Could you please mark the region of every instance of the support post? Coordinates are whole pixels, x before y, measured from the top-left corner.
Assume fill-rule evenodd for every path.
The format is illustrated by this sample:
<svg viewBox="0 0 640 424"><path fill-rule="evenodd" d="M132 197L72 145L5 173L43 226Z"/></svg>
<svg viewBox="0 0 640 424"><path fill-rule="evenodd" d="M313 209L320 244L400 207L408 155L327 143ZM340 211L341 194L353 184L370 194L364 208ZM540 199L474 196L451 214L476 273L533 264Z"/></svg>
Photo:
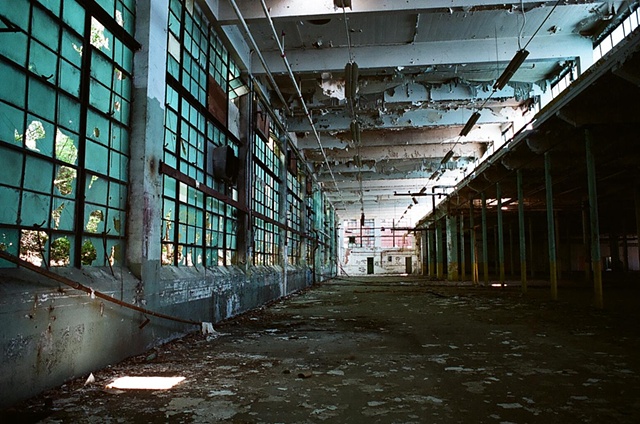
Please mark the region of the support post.
<svg viewBox="0 0 640 424"><path fill-rule="evenodd" d="M593 273L595 304L596 308L603 309L602 265L601 262L599 224L597 196L595 161L593 154L593 139L590 129L585 130L587 172L590 214L591 257Z"/></svg>
<svg viewBox="0 0 640 424"><path fill-rule="evenodd" d="M460 257L459 259L460 269L460 281L464 281L466 277L466 268L465 245L465 235L464 220L464 216L465 215L461 214L459 220L460 218L460 226L459 230L460 234L459 241L460 245L459 246Z"/></svg>
<svg viewBox="0 0 640 424"><path fill-rule="evenodd" d="M636 185L634 193L635 207L636 232L636 240L638 241L637 245L638 245L637 251L638 255L638 263L640 266L640 185Z"/></svg>
<svg viewBox="0 0 640 424"><path fill-rule="evenodd" d="M474 220L474 207L473 198L470 198L469 202L470 204L470 216L469 220L470 242L470 254L471 272L472 284L477 286L478 282L478 265L477 261L476 240L476 236Z"/></svg>
<svg viewBox="0 0 640 424"><path fill-rule="evenodd" d="M488 254L487 215L486 195L483 191L481 194L482 210L481 208L482 231L482 248L483 270L483 276L484 284L488 285L489 281L488 260Z"/></svg>
<svg viewBox="0 0 640 424"><path fill-rule="evenodd" d="M535 277L535 262L533 256L534 249L533 232L533 218L529 217L528 225L529 235L528 239L529 241L529 259L528 263L530 264L529 269L530 267L530 276L533 280Z"/></svg>
<svg viewBox="0 0 640 424"><path fill-rule="evenodd" d="M442 224L441 220L437 220L435 227L435 236L436 258L436 279L444 279L444 261L442 235Z"/></svg>
<svg viewBox="0 0 640 424"><path fill-rule="evenodd" d="M551 291L551 300L558 300L557 274L557 264L555 224L553 205L552 179L551 172L551 153L547 151L544 156L545 181L547 208L547 222L548 236L549 258L550 279Z"/></svg>
<svg viewBox="0 0 640 424"><path fill-rule="evenodd" d="M583 238L584 256L585 254L584 267L584 274L585 282L591 282L591 255L590 251L591 247L590 240L589 208L589 203L586 199L582 204L582 218Z"/></svg>
<svg viewBox="0 0 640 424"><path fill-rule="evenodd" d="M503 287L505 284L505 265L504 242L503 214L502 210L501 189L501 185L498 181L496 184L497 213L497 232L498 238L497 243L499 275L499 281Z"/></svg>
<svg viewBox="0 0 640 424"><path fill-rule="evenodd" d="M527 293L527 262L526 258L527 254L526 249L525 224L524 207L524 200L523 183L522 172L519 168L516 173L517 177L517 185L518 207L519 244L520 262L520 267L521 289L523 293Z"/></svg>
<svg viewBox="0 0 640 424"><path fill-rule="evenodd" d="M458 281L458 258L457 239L458 241L457 232L457 220L455 215L447 214L445 222L446 222L446 235L447 257L447 279L450 281Z"/></svg>

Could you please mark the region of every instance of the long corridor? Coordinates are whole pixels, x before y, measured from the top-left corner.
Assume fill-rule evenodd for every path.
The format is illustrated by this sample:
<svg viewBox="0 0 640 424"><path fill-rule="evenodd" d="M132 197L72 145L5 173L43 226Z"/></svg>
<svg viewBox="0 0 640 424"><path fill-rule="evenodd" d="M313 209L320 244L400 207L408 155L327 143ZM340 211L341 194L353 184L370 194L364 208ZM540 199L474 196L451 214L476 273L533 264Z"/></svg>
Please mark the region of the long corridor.
<svg viewBox="0 0 640 424"><path fill-rule="evenodd" d="M3 422L25 422L28 418L45 422L201 423L218 422L243 423L580 423L640 423L640 345L637 308L630 306L638 291L620 288L611 290L609 308L600 311L588 306L589 288L566 288L558 302L548 301L547 289L533 288L524 296L515 288L476 288L462 284L455 286L412 277L335 279L267 307L217 325L215 338L195 334L94 373L95 382L86 383L87 375L4 412ZM119 376L180 376L186 379L170 390L127 390L105 387Z"/></svg>

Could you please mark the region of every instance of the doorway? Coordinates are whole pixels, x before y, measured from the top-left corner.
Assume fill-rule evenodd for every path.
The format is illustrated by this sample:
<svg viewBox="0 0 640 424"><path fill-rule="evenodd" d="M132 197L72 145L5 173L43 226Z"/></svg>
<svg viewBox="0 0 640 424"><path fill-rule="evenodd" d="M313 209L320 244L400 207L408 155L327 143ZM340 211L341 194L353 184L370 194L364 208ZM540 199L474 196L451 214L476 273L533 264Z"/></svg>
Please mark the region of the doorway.
<svg viewBox="0 0 640 424"><path fill-rule="evenodd" d="M367 274L374 274L374 258L372 257L368 257L367 260Z"/></svg>

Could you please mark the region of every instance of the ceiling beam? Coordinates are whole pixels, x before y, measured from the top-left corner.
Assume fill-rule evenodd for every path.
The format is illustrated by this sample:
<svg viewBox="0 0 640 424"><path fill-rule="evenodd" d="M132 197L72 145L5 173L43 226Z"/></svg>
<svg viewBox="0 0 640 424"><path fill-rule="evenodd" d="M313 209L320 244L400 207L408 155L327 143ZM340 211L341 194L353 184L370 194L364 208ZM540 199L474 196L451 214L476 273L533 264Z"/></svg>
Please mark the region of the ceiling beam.
<svg viewBox="0 0 640 424"><path fill-rule="evenodd" d="M354 156L359 153L360 161L379 161L389 159L422 159L443 158L452 148L455 156L461 156L478 158L485 152L485 143L449 143L447 144L401 145L403 144L370 147L366 146L361 146L359 150L355 149L329 149L325 150L329 162L345 162L354 159ZM323 162L323 158L321 152L308 150L304 152L307 161Z"/></svg>
<svg viewBox="0 0 640 424"><path fill-rule="evenodd" d="M369 0L365 1L354 1L351 8L346 9L346 14L404 12L421 13L436 10L483 8L495 7L503 9L519 7L522 3L527 4L552 4L556 1L541 2L533 0L433 0L427 2L423 0L406 0L400 1L378 0ZM333 0L316 0L310 1L288 0L272 0L266 2L272 19L277 20L283 19L290 20L311 20L343 15L342 8L335 7ZM238 5L246 21L265 19L265 15L260 2L253 0L237 0ZM237 19L234 11L226 0L219 0L217 10L217 20L223 24L235 23ZM584 4L601 3L601 1L587 0L574 0L563 2L563 4Z"/></svg>
<svg viewBox="0 0 640 424"><path fill-rule="evenodd" d="M442 109L424 108L399 112L387 113L381 112L375 116L360 114L358 118L363 130L370 128L381 129L394 129L451 126L464 126L473 112L463 108L457 110L451 109ZM312 117L317 131L346 131L350 128L352 117L346 110L340 110L322 115L316 115ZM503 124L512 122L511 116L513 112L512 108L505 108L505 114L486 108L480 111L481 115L476 124ZM288 120L288 131L301 132L311 131L307 117L295 116Z"/></svg>
<svg viewBox="0 0 640 424"><path fill-rule="evenodd" d="M380 46L367 46L353 47L350 51L361 69L372 69L481 63L496 64L496 51L498 51L498 62L509 62L518 49L518 37L497 39L472 39L448 41L427 42L389 46L382 55ZM530 53L526 61L549 59L571 59L593 53L592 40L578 35L545 35L539 34L527 48ZM323 49L305 49L287 50L286 56L294 73L310 73L343 71L348 57L350 57L348 47L335 47ZM262 53L272 73L277 74L286 72L280 52L266 51ZM259 61L254 61L251 72L255 75L264 74L265 71ZM514 80L518 81L517 72Z"/></svg>

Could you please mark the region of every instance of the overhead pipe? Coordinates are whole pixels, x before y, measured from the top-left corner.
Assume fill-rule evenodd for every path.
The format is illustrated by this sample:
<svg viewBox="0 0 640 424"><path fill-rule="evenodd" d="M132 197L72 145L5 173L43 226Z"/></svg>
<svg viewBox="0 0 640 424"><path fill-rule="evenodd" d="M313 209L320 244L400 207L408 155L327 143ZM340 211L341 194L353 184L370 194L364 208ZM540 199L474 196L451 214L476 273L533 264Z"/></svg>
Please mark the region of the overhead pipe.
<svg viewBox="0 0 640 424"><path fill-rule="evenodd" d="M300 101L310 125L312 129L318 145L321 151L324 161L327 166L340 199L342 196L329 162L324 148L321 142L320 137L314 124L310 113L304 100L300 89L287 58L283 47L279 40L279 38L266 4L264 0L261 0L261 4L279 50L289 76L296 90L297 95ZM241 21L244 21L235 0L229 0ZM245 30L249 33L248 26ZM244 24L246 27L246 22Z"/></svg>

